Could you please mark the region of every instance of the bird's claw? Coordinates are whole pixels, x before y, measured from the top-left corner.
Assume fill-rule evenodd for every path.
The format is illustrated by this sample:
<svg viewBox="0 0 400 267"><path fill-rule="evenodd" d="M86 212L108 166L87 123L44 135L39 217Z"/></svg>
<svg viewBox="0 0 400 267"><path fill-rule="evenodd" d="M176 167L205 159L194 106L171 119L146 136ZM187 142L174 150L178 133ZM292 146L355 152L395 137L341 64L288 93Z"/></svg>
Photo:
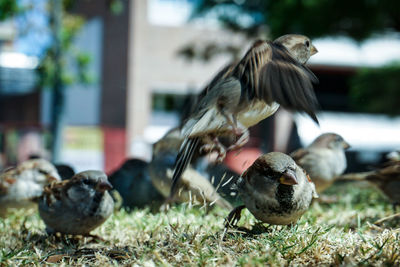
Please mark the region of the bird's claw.
<svg viewBox="0 0 400 267"><path fill-rule="evenodd" d="M235 208L231 211L225 220L225 228L231 227L232 226L236 226L239 221L241 217L241 212L244 207L245 209L245 206L243 205Z"/></svg>
<svg viewBox="0 0 400 267"><path fill-rule="evenodd" d="M246 128L244 131L241 131L241 135L239 135L240 137L234 144L228 147L228 150L235 150L240 148L244 146L249 140L249 132Z"/></svg>
<svg viewBox="0 0 400 267"><path fill-rule="evenodd" d="M216 152L218 155L216 160L217 162L221 162L225 159L226 155L226 150L224 146L218 142L215 142L211 144L206 144L201 147L200 149L200 153L205 153L207 154L212 152Z"/></svg>

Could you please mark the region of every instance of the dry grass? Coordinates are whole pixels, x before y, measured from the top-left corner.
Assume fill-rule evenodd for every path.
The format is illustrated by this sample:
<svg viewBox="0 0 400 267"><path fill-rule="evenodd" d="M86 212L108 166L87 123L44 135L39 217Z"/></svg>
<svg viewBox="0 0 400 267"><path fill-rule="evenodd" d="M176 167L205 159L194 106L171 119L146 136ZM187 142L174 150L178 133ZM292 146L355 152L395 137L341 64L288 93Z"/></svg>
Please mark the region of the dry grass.
<svg viewBox="0 0 400 267"><path fill-rule="evenodd" d="M147 210L139 210L129 213L122 211L117 212L101 227L92 233L102 237L107 241L98 241L91 238L47 237L44 232L44 225L36 212L31 212L30 216L26 216L26 212L19 211L4 219L0 219L0 266L13 265L41 265L45 264L80 265L102 266L121 265L155 266L164 265L205 265L209 266L234 265L256 265L263 266L267 264L274 266L291 265L400 265L400 233L398 221L392 221L387 225L377 227L372 224L375 220L393 213L391 207L379 193L371 189L343 185L331 188L330 193L334 193L341 199L333 205L314 203L311 208L301 219L296 226L290 227L257 225L255 219L246 211L238 225L253 229L249 231L232 230L227 232L224 238L223 221L228 212L220 209L215 209L208 214L201 208L190 208L186 205L181 205L172 209L167 213L151 213Z"/></svg>

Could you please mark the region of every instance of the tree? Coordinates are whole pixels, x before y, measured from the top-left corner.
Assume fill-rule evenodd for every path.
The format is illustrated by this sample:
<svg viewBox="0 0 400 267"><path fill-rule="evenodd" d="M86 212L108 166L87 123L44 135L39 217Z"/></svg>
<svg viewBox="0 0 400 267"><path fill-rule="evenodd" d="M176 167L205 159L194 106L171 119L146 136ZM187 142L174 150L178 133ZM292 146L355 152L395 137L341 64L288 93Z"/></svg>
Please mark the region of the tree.
<svg viewBox="0 0 400 267"><path fill-rule="evenodd" d="M53 161L58 161L62 142L62 135L64 116L64 106L65 101L64 92L66 85L77 83L90 83L93 79L88 70L90 59L90 55L85 52L79 51L74 47L73 42L75 37L81 28L85 21L83 17L69 12L69 9L74 5L74 0L46 0L47 8L44 8L42 16L47 18L48 23L41 28L33 29L29 22L26 22L26 28L22 32L38 31L45 32L49 35L51 40L47 47L44 47L44 52L39 64L37 71L39 78L38 87L52 89L52 96L51 133L51 145ZM0 20L8 19L19 16L28 16L29 12L37 2L33 1L27 1L22 4L16 0L2 0L0 3ZM74 69L73 73L71 70L72 65Z"/></svg>

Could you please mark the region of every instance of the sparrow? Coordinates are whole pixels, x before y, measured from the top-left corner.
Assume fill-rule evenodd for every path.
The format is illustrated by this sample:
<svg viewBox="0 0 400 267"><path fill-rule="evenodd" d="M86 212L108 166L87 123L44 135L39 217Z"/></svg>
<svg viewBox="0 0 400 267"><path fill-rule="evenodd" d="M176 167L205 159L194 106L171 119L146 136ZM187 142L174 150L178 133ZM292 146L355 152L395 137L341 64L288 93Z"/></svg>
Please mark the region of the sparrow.
<svg viewBox="0 0 400 267"><path fill-rule="evenodd" d="M149 174L148 163L139 159L127 159L118 170L114 171L109 177L110 182L114 188L120 195L122 199L122 206L127 209L140 208L161 202L165 199L164 198L153 185Z"/></svg>
<svg viewBox="0 0 400 267"><path fill-rule="evenodd" d="M280 37L274 41L267 41L259 40L254 43L239 62L230 64L221 70L212 80L209 84L199 95L196 107L181 128L181 134L184 139L177 157L175 165L171 190L171 197L175 193L179 179L189 163L194 153L202 143L200 151L205 152L216 151L219 156L219 161L223 160L227 150L233 150L242 147L249 139L249 133L248 128L275 113L280 105L288 109L307 113L314 121L318 122L315 112L317 105L317 100L312 85L318 81L316 77L305 65L309 58L318 52L308 37L302 35L290 34ZM219 142L218 137L234 134L237 138L235 143L226 148Z"/></svg>
<svg viewBox="0 0 400 267"><path fill-rule="evenodd" d="M241 212L243 208L247 208L256 218L264 223L275 225L287 225L294 224L308 209L313 198L318 197L314 184L304 170L299 166L295 162L292 158L285 154L278 152L270 152L259 157L244 173L238 180L236 184L239 194L244 204L234 209L228 216L225 226L234 225L239 221Z"/></svg>
<svg viewBox="0 0 400 267"><path fill-rule="evenodd" d="M49 162L43 159L32 159L21 163L16 167L5 170L0 176L0 216L3 216L7 214L8 209L13 208L30 208L36 206L35 200L42 194L44 186L53 181L59 181L61 179L55 167Z"/></svg>
<svg viewBox="0 0 400 267"><path fill-rule="evenodd" d="M59 232L63 234L67 234L89 236L91 231L106 221L113 212L114 204L112 199L108 192L112 187L107 178L106 174L101 171L93 170L88 170L74 175L71 179L53 183L45 187L42 195L39 200L39 212L40 216L46 225L46 230L48 234L52 234Z"/></svg>
<svg viewBox="0 0 400 267"><path fill-rule="evenodd" d="M296 162L300 166L309 174L315 185L318 193L322 192L330 186L345 171L347 164L345 152L350 146L340 135L333 133L324 133L315 139L308 147L299 149L291 153L290 155Z"/></svg>
<svg viewBox="0 0 400 267"><path fill-rule="evenodd" d="M179 133L179 129L175 128L168 132L166 135L153 145L153 155L152 160L149 165L149 171L150 177L154 185L161 194L165 197L169 196L172 180L173 169L176 157L178 153L179 147L183 141ZM205 177L193 168L190 165L183 173L178 185L179 190L176 193L172 198L167 199L167 202L171 202L175 201L180 203L185 202L205 204L207 207L213 204L230 210L232 207L229 203L218 194L215 188L206 177Z"/></svg>
<svg viewBox="0 0 400 267"><path fill-rule="evenodd" d="M400 205L400 160L395 160L391 159L384 163L378 168L372 171L356 173L349 173L341 176L340 179L346 180L367 181L375 186L382 191L387 198L392 203L394 212L396 209L396 207Z"/></svg>

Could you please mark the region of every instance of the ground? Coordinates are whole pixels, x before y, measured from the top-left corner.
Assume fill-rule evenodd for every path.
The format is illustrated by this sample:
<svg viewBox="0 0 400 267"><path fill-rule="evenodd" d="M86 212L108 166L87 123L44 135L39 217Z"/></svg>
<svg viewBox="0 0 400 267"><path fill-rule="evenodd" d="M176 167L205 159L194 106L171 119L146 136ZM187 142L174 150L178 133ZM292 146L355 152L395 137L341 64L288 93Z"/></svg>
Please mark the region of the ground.
<svg viewBox="0 0 400 267"><path fill-rule="evenodd" d="M35 211L17 211L5 219L0 219L0 266L58 264L79 266L88 265L92 266L127 265L150 266L170 265L175 266L185 265L212 266L230 265L249 266L263 266L268 264L273 266L326 265L400 265L400 221L392 220L380 226L372 224L378 219L393 214L392 207L380 193L372 188L346 183L332 187L327 193L338 196L338 202L334 204L313 203L310 209L294 227L260 225L250 213L245 211L238 225L252 230L247 232L241 228L224 232L223 227L224 217L230 212L217 208L207 213L203 207L190 207L186 204L174 207L166 213L152 213L147 209L130 212L118 211L104 224L92 233L105 239L102 241L91 238L49 237L45 235L43 222Z"/></svg>

